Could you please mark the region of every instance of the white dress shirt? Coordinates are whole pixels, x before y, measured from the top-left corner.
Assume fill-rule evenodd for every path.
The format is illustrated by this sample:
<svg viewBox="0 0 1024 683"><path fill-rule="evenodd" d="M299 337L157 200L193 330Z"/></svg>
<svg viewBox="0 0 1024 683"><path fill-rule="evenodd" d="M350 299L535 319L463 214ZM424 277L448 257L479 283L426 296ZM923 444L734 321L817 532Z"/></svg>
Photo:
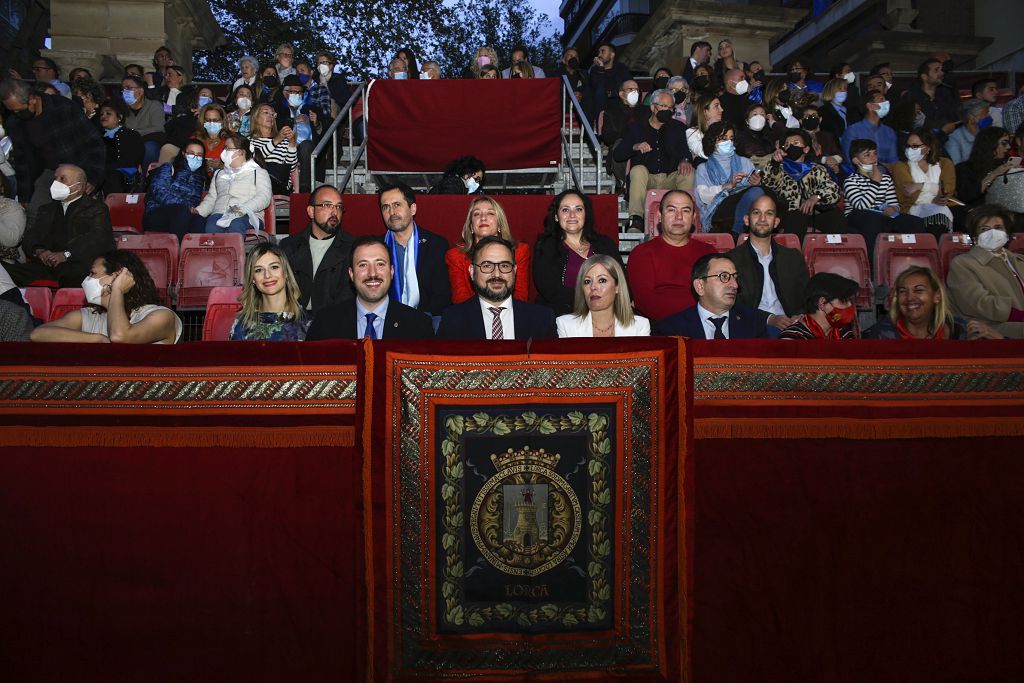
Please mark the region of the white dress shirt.
<svg viewBox="0 0 1024 683"><path fill-rule="evenodd" d="M758 309L777 315L785 315L785 311L781 305L774 282L771 278L769 268L773 259L773 255L770 247L767 255L762 255L755 247L754 249L763 270L764 278L761 300L758 305Z"/></svg>
<svg viewBox="0 0 1024 683"><path fill-rule="evenodd" d="M490 309L493 307L503 307L500 316L504 341L515 339L515 335L514 316L512 308L512 303L513 299L511 296L502 302L493 302L477 295L478 300L481 306L483 319L485 338L489 340L492 338L493 315Z"/></svg>
<svg viewBox="0 0 1024 683"><path fill-rule="evenodd" d="M716 314L706 309L698 303L697 306L697 313L703 325L706 339L711 340L715 339L716 325L711 322L711 318L717 318L724 317L725 320L722 326L722 332L726 338L730 338L729 329L729 311L722 314Z"/></svg>

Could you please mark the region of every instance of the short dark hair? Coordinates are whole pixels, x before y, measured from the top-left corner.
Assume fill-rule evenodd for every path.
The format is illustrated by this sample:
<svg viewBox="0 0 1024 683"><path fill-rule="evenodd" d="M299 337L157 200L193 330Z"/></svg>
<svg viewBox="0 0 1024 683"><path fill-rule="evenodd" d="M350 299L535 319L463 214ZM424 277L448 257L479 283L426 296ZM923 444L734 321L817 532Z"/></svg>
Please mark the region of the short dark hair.
<svg viewBox="0 0 1024 683"><path fill-rule="evenodd" d="M529 50L525 45L521 44L517 44L512 47L510 54L511 59L511 55L518 51L523 53L525 61L529 61Z"/></svg>
<svg viewBox="0 0 1024 683"><path fill-rule="evenodd" d="M930 58L920 63L917 69L917 73L918 77L927 74L930 69L932 64L937 64L942 65L942 61L936 58Z"/></svg>
<svg viewBox="0 0 1024 683"><path fill-rule="evenodd" d="M400 181L396 181L394 182L386 183L378 189L378 205L380 202L381 198L384 193L397 189L402 193L407 202L410 206L416 202L416 194L408 185Z"/></svg>
<svg viewBox="0 0 1024 683"><path fill-rule="evenodd" d="M47 57L41 57L41 56L32 61L43 61L47 69L53 70L58 77L60 73L59 69L56 63L51 59Z"/></svg>
<svg viewBox="0 0 1024 683"><path fill-rule="evenodd" d="M993 204L984 204L975 208L969 212L967 220L967 232L975 242L977 238L977 232L982 222L990 218L999 217L1003 219L1008 234L1012 234L1014 225L1014 221L1013 214L1009 211L1001 206Z"/></svg>
<svg viewBox="0 0 1024 683"><path fill-rule="evenodd" d="M307 206L313 206L317 201L318 195L321 191L332 190L336 192L340 195L341 191L334 186L329 184L324 184L315 188L309 195Z"/></svg>
<svg viewBox="0 0 1024 683"><path fill-rule="evenodd" d="M697 41L692 44L690 50L690 56L692 57L695 52L699 49L705 47L710 50L712 46L708 41Z"/></svg>
<svg viewBox="0 0 1024 683"><path fill-rule="evenodd" d="M735 261L726 253L711 252L703 255L696 260L691 270L691 282L695 280L703 278L707 276L710 270L710 261L717 259L722 259L730 261L735 266Z"/></svg>
<svg viewBox="0 0 1024 683"><path fill-rule="evenodd" d="M674 189L666 192L662 197L659 203L659 213L663 213L665 205L669 196L679 193L689 197L695 212L697 209L697 205L693 195L689 192L685 190Z"/></svg>
<svg viewBox="0 0 1024 683"><path fill-rule="evenodd" d="M124 73L127 74L129 69L136 68L141 71L145 73L145 68L143 65L135 63L131 63L124 66Z"/></svg>
<svg viewBox="0 0 1024 683"><path fill-rule="evenodd" d="M702 138L702 146L706 158L710 159L715 150L718 138L730 131L736 132L734 124L724 119L711 125Z"/></svg>
<svg viewBox="0 0 1024 683"><path fill-rule="evenodd" d="M604 41L595 46L595 53L603 47L608 47L613 53L617 54L617 50L616 46L612 43L608 41Z"/></svg>
<svg viewBox="0 0 1024 683"><path fill-rule="evenodd" d="M105 107L112 109L117 115L119 119L119 123L123 123L128 114L128 109L126 104L119 98L115 99L111 98L102 102L99 106L100 110Z"/></svg>
<svg viewBox="0 0 1024 683"><path fill-rule="evenodd" d="M975 81L972 85L972 97L977 98L979 93L990 83L998 85L998 81L994 78L985 78Z"/></svg>
<svg viewBox="0 0 1024 683"><path fill-rule="evenodd" d="M147 87L145 81L140 77L133 74L124 74L121 79L123 81L127 80L130 81L139 87L143 88Z"/></svg>
<svg viewBox="0 0 1024 683"><path fill-rule="evenodd" d="M512 243L497 235L492 235L480 239L474 244L469 253L471 262L475 264L476 257L481 250L490 245L499 244L507 248L512 255L513 262L515 262L515 249Z"/></svg>
<svg viewBox="0 0 1024 683"><path fill-rule="evenodd" d="M845 300L853 300L859 291L858 283L840 275L826 272L816 274L809 279L804 288L803 296L804 300L804 313L812 314L818 311L818 300L824 297L827 302L834 299Z"/></svg>
<svg viewBox="0 0 1024 683"><path fill-rule="evenodd" d="M375 244L383 247L388 254L389 265L391 261L391 251L384 239L375 235L365 235L356 238L351 245L348 256L348 261L349 267L352 267L356 250L362 247Z"/></svg>
<svg viewBox="0 0 1024 683"><path fill-rule="evenodd" d="M451 162L445 170L445 172L462 177L468 174L474 174L479 171L480 172L486 173L486 168L482 160L470 155L466 155L458 158Z"/></svg>
<svg viewBox="0 0 1024 683"><path fill-rule="evenodd" d="M881 75L880 71L884 68L891 68L890 62L882 62L871 67L869 71L869 75Z"/></svg>
<svg viewBox="0 0 1024 683"><path fill-rule="evenodd" d="M809 133L802 129L787 129L784 136L782 138L782 143L787 138L794 136L800 137L805 146L813 150L813 141Z"/></svg>
<svg viewBox="0 0 1024 683"><path fill-rule="evenodd" d="M866 151L875 150L877 151L877 145L875 141L868 139L860 138L852 141L849 148L849 155L851 159L861 154Z"/></svg>

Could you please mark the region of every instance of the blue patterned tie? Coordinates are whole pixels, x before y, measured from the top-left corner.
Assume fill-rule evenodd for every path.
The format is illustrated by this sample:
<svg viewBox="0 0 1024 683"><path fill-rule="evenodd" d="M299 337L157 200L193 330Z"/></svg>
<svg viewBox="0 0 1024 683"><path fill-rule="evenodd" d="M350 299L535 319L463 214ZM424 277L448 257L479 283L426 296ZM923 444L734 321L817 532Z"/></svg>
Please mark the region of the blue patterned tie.
<svg viewBox="0 0 1024 683"><path fill-rule="evenodd" d="M376 332L374 326L374 321L379 317L372 313L365 314L366 324L365 336L371 340L376 340L377 338Z"/></svg>

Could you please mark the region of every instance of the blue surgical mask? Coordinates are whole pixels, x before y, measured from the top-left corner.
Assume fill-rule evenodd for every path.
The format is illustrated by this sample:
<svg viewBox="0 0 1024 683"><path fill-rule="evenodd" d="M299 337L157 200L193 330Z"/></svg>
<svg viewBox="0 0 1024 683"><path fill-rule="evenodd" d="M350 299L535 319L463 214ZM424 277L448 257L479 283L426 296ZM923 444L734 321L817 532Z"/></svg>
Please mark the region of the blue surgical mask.
<svg viewBox="0 0 1024 683"><path fill-rule="evenodd" d="M298 78L304 87L310 80L310 75L302 73L298 73L300 74L297 74Z"/></svg>
<svg viewBox="0 0 1024 683"><path fill-rule="evenodd" d="M288 103L290 107L296 108L301 106L303 99L302 95L298 94L289 94L288 97Z"/></svg>
<svg viewBox="0 0 1024 683"><path fill-rule="evenodd" d="M203 162L203 157L196 155L186 155L186 161L189 169L193 172L197 171L201 166Z"/></svg>
<svg viewBox="0 0 1024 683"><path fill-rule="evenodd" d="M199 107L202 107L212 103L212 98L207 96L200 96L198 99L198 103Z"/></svg>
<svg viewBox="0 0 1024 683"><path fill-rule="evenodd" d="M976 124L979 129L984 129L990 127L993 123L993 116L987 116L978 120Z"/></svg>
<svg viewBox="0 0 1024 683"><path fill-rule="evenodd" d="M204 122L204 128L210 136L214 136L218 135L222 128L221 122L213 121Z"/></svg>
<svg viewBox="0 0 1024 683"><path fill-rule="evenodd" d="M129 105L132 105L137 101L133 90L129 89L122 89L122 98L125 103Z"/></svg>
<svg viewBox="0 0 1024 683"><path fill-rule="evenodd" d="M844 104L847 99L848 95L847 91L839 91L834 94L833 101L841 105Z"/></svg>
<svg viewBox="0 0 1024 683"><path fill-rule="evenodd" d="M464 179L468 194L473 194L478 190L480 186L479 182L476 178L471 176L471 177Z"/></svg>
<svg viewBox="0 0 1024 683"><path fill-rule="evenodd" d="M735 143L731 140L724 140L716 143L716 152L721 155L725 156L729 156L733 154L735 150Z"/></svg>
<svg viewBox="0 0 1024 683"><path fill-rule="evenodd" d="M880 118L884 118L889 113L890 109L890 102L886 100L880 103L879 104L879 109L877 110L877 114Z"/></svg>

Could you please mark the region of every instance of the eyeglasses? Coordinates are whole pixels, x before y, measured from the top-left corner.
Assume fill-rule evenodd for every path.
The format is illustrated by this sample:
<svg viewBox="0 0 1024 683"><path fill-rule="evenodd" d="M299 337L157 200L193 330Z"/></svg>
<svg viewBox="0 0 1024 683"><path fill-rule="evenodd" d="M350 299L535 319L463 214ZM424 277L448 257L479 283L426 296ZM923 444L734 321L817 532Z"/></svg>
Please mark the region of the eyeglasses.
<svg viewBox="0 0 1024 683"><path fill-rule="evenodd" d="M716 274L705 276L698 278L704 280L712 278L718 278L722 283L727 284L739 275L735 272L732 273L724 271Z"/></svg>
<svg viewBox="0 0 1024 683"><path fill-rule="evenodd" d="M510 261L493 262L485 261L474 265L483 273L488 274L493 272L496 265L501 273L507 274L513 271L515 264Z"/></svg>
<svg viewBox="0 0 1024 683"><path fill-rule="evenodd" d="M344 213L345 209L344 205L342 203L338 203L322 202L323 203L314 204L313 206L320 209L327 210L336 210L340 212Z"/></svg>

